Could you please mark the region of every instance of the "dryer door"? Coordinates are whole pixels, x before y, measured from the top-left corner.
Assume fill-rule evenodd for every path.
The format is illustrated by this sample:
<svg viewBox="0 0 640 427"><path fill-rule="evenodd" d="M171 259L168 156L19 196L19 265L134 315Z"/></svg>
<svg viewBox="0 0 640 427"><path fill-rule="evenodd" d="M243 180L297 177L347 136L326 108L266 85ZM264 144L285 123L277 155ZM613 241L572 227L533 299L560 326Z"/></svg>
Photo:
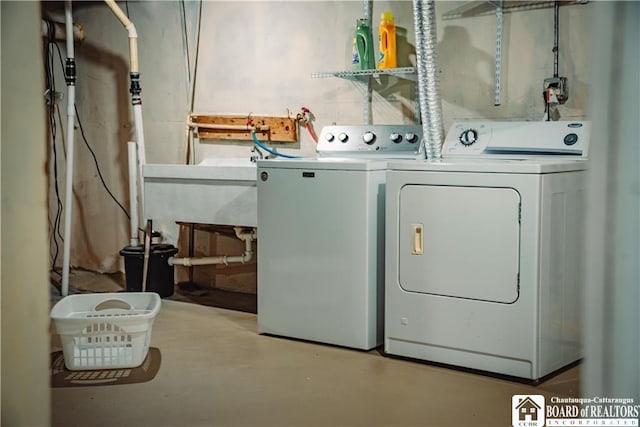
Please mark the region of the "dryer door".
<svg viewBox="0 0 640 427"><path fill-rule="evenodd" d="M520 222L520 194L512 188L424 185L405 185L400 192L399 225L399 284L405 291L503 303L511 303L518 299Z"/></svg>

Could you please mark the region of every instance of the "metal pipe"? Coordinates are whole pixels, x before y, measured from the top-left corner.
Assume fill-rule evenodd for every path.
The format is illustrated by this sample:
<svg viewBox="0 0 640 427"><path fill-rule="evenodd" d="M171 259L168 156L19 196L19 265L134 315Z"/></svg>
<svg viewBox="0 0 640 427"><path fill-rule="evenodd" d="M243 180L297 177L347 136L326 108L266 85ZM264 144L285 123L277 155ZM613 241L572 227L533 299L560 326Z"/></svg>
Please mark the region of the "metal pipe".
<svg viewBox="0 0 640 427"><path fill-rule="evenodd" d="M413 0L416 40L416 47L420 106L424 139L425 156L429 159L440 159L444 132L442 120L442 113L437 74L437 39L435 9L435 2L431 0L424 1L420 0Z"/></svg>
<svg viewBox="0 0 640 427"><path fill-rule="evenodd" d="M152 224L152 220L147 220L145 232L144 243L143 266L142 288L142 292L146 292L146 285L148 277L150 257L151 245Z"/></svg>
<svg viewBox="0 0 640 427"><path fill-rule="evenodd" d="M194 256L195 240L195 227L193 223L189 223L189 237L188 254L191 259ZM193 268L189 268L188 271L189 282L192 283L194 282L194 273Z"/></svg>
<svg viewBox="0 0 640 427"><path fill-rule="evenodd" d="M373 115L372 105L373 93L371 80L371 76L367 76L366 81L365 90L363 102L363 112L364 110L363 118L364 124L368 125L373 123L372 115ZM364 0L363 9L363 17L366 19L368 27L372 30L372 20L373 0Z"/></svg>
<svg viewBox="0 0 640 427"><path fill-rule="evenodd" d="M64 235L61 292L62 296L68 296L70 265L70 251L73 204L73 179L74 157L74 139L75 117L75 91L76 71L74 54L72 8L71 0L65 0L65 14L67 59L65 67L65 77L68 91L67 106L67 127L66 140L67 144L66 169L65 202Z"/></svg>
<svg viewBox="0 0 640 427"><path fill-rule="evenodd" d="M556 79L559 75L559 8L560 4L559 0L555 0L554 5L554 45L553 49L554 57L554 76Z"/></svg>

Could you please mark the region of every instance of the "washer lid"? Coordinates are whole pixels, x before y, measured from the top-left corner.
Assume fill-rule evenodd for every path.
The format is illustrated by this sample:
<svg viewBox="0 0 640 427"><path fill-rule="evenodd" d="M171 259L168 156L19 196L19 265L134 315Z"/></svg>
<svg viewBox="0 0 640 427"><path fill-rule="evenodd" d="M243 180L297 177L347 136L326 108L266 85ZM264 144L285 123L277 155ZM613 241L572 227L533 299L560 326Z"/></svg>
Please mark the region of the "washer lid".
<svg viewBox="0 0 640 427"><path fill-rule="evenodd" d="M393 170L426 171L447 172L472 172L495 173L540 174L585 170L587 165L585 159L579 159L553 158L508 159L492 159L488 158L478 159L453 159L409 161L392 161L388 162L388 169Z"/></svg>
<svg viewBox="0 0 640 427"><path fill-rule="evenodd" d="M333 157L329 158L307 158L285 159L263 159L257 161L258 168L283 169L303 169L326 170L350 170L361 171L384 170L387 168L387 161L383 160L376 160L357 158L346 158Z"/></svg>

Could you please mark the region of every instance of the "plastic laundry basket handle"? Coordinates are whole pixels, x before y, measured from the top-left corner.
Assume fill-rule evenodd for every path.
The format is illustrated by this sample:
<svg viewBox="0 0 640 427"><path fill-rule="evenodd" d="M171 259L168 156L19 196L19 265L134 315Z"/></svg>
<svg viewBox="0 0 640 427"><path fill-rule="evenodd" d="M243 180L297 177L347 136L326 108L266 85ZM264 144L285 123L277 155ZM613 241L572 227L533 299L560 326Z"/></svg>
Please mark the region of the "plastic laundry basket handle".
<svg viewBox="0 0 640 427"><path fill-rule="evenodd" d="M110 299L103 301L98 304L94 307L93 311L98 311L112 309L116 309L131 310L132 306L127 302L121 299Z"/></svg>

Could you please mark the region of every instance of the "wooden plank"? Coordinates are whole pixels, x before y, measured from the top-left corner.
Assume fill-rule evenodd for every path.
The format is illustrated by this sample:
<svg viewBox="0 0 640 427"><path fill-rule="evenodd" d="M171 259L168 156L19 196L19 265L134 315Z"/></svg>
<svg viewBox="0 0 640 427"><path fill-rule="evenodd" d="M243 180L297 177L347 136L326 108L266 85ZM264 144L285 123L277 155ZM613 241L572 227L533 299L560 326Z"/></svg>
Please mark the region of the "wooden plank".
<svg viewBox="0 0 640 427"><path fill-rule="evenodd" d="M298 126L295 118L286 117L256 116L203 115L191 115L192 123L204 125L195 128L197 137L201 139L236 140L251 140L250 125L255 126L258 139L269 142L298 142L297 130ZM213 129L205 127L208 125L214 125L219 128Z"/></svg>

